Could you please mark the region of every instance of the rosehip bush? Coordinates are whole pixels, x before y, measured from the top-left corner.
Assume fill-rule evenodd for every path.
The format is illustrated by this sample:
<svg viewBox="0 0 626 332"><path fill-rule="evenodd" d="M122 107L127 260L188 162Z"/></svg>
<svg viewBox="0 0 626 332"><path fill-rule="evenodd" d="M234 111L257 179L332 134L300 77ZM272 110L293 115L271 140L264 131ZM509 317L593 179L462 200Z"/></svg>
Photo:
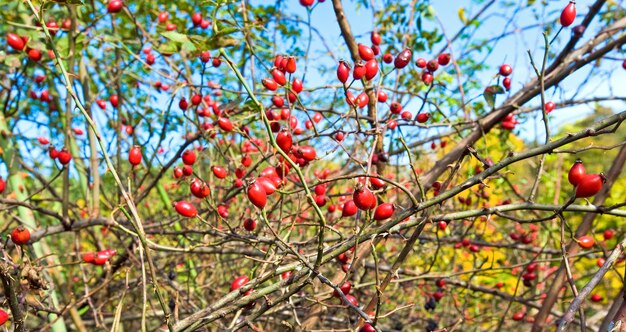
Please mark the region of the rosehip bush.
<svg viewBox="0 0 626 332"><path fill-rule="evenodd" d="M27 0L1 3L0 90L0 234L0 280L0 325L13 331L50 330L54 332L103 330L156 331L256 330L442 331L462 328L495 331L582 328L605 331L618 324L624 276L624 215L626 145L623 141L626 25L622 6L608 0L521 2L467 0L452 2L422 1L207 1L67 0L46 2Z"/></svg>

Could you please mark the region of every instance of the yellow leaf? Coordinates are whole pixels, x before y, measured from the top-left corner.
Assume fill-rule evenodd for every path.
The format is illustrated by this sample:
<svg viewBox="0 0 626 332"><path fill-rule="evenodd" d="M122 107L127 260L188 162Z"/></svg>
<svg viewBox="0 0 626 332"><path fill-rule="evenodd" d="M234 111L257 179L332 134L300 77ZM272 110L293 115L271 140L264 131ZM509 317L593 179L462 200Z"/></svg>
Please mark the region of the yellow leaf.
<svg viewBox="0 0 626 332"><path fill-rule="evenodd" d="M465 11L464 7L459 7L458 11L457 13L460 20L466 25L468 24L468 22Z"/></svg>

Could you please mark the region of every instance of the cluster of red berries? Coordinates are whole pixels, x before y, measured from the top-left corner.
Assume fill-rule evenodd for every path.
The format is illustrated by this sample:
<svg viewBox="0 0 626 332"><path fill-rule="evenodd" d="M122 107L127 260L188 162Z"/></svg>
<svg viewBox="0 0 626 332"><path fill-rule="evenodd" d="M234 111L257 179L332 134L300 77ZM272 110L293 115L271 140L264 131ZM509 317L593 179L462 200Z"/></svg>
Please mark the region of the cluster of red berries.
<svg viewBox="0 0 626 332"><path fill-rule="evenodd" d="M69 152L67 148L63 147L60 151L55 148L54 146L50 146L48 152L50 158L58 160L62 165L67 165L71 161L72 157L71 153Z"/></svg>
<svg viewBox="0 0 626 332"><path fill-rule="evenodd" d="M581 160L576 160L576 161L568 173L568 180L575 188L575 198L586 198L594 196L601 190L606 178L603 173L597 174L587 174L585 169Z"/></svg>
<svg viewBox="0 0 626 332"><path fill-rule="evenodd" d="M437 59L433 59L429 61L423 58L418 58L415 63L418 68L425 69L421 75L421 79L423 83L427 86L431 84L434 78L433 74L434 74L437 69L441 66L445 66L449 64L451 60L451 55L448 53L441 53Z"/></svg>
<svg viewBox="0 0 626 332"><path fill-rule="evenodd" d="M457 242L454 246L455 249L459 249L463 247L468 249L471 252L476 253L480 252L481 248L478 244L474 243L471 243L470 239L464 238L459 242Z"/></svg>
<svg viewBox="0 0 626 332"><path fill-rule="evenodd" d="M527 232L522 229L521 228L516 231L510 233L509 236L513 241L519 242L523 244L531 244L538 236L538 228L536 225L530 224L529 227L529 231Z"/></svg>
<svg viewBox="0 0 626 332"><path fill-rule="evenodd" d="M13 33L7 33L7 42L9 46L18 51L22 51L26 52L29 59L35 62L39 62L42 58L42 54L41 50L28 47L29 38L25 36L19 36Z"/></svg>
<svg viewBox="0 0 626 332"><path fill-rule="evenodd" d="M116 255L116 250L110 249L107 249L96 252L92 252L84 253L82 257L83 262L95 265L101 266L106 264L110 258Z"/></svg>

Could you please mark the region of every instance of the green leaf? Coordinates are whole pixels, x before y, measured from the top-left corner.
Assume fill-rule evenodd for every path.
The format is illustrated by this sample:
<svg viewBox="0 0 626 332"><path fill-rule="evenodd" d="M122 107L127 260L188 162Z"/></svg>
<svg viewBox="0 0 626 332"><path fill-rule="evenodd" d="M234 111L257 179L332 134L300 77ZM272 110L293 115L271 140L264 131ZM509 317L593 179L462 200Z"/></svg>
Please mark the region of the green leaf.
<svg viewBox="0 0 626 332"><path fill-rule="evenodd" d="M486 101L489 106L489 107L493 109L495 105L495 96L498 94L503 94L504 90L501 86L497 85L493 85L486 88L485 87L484 94L483 94Z"/></svg>
<svg viewBox="0 0 626 332"><path fill-rule="evenodd" d="M174 31L163 31L165 32L161 32L161 35L166 38L172 41L177 42L182 44L185 43L190 43L191 41L187 35Z"/></svg>
<svg viewBox="0 0 626 332"><path fill-rule="evenodd" d="M196 43L187 35L179 33L175 31L166 31L161 33L161 35L170 40L177 43L181 44L181 49L188 52L193 52L197 51Z"/></svg>
<svg viewBox="0 0 626 332"><path fill-rule="evenodd" d="M167 42L158 46L157 51L162 54L167 55L178 53L180 50L179 46L175 43L171 42Z"/></svg>
<svg viewBox="0 0 626 332"><path fill-rule="evenodd" d="M248 112L255 113L260 111L260 107L250 98L248 98L245 102L242 108L243 111L247 113Z"/></svg>
<svg viewBox="0 0 626 332"><path fill-rule="evenodd" d="M20 57L14 54L4 55L6 54L0 54L0 60L6 65L14 68L21 67L21 61Z"/></svg>

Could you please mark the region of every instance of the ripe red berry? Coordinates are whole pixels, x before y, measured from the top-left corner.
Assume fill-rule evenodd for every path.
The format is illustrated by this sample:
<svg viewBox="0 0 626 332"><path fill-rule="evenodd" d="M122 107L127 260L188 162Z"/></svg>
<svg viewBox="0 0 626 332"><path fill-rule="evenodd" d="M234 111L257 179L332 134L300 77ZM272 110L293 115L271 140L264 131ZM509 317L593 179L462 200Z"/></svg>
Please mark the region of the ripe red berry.
<svg viewBox="0 0 626 332"><path fill-rule="evenodd" d="M359 330L359 332L375 332L376 330L371 324L367 323L365 323Z"/></svg>
<svg viewBox="0 0 626 332"><path fill-rule="evenodd" d="M586 174L586 171L583 165L583 161L579 159L575 161L575 162L570 169L568 175L568 182L574 186L577 186Z"/></svg>
<svg viewBox="0 0 626 332"><path fill-rule="evenodd" d="M394 59L393 55L389 53L385 53L383 56L383 62L387 64L388 64L394 61Z"/></svg>
<svg viewBox="0 0 626 332"><path fill-rule="evenodd" d="M30 239L31 235L29 230L24 227L20 225L11 232L11 239L15 245L23 245L27 244Z"/></svg>
<svg viewBox="0 0 626 332"><path fill-rule="evenodd" d="M272 68L271 73L274 81L279 85L284 86L287 82L287 80L284 73L276 68Z"/></svg>
<svg viewBox="0 0 626 332"><path fill-rule="evenodd" d="M288 56L286 59L287 61L285 66L284 67L286 72L293 74L296 70L297 69L297 65L296 58L293 56Z"/></svg>
<svg viewBox="0 0 626 332"><path fill-rule="evenodd" d="M57 157L59 161L62 165L66 165L71 161L72 157L69 151L65 148L62 149L62 150L58 152L58 156Z"/></svg>
<svg viewBox="0 0 626 332"><path fill-rule="evenodd" d="M339 287L339 288L344 295L348 295L351 289L351 283L347 281L340 286ZM340 294L335 290L333 293L333 296L340 298Z"/></svg>
<svg viewBox="0 0 626 332"><path fill-rule="evenodd" d="M111 256L109 255L108 251L101 251L96 253L92 263L95 265L102 266L100 265L105 265Z"/></svg>
<svg viewBox="0 0 626 332"><path fill-rule="evenodd" d="M353 200L349 200L343 204L342 213L342 217L347 217L355 215L358 211L358 209L356 205Z"/></svg>
<svg viewBox="0 0 626 332"><path fill-rule="evenodd" d="M110 13L115 13L120 12L123 7L124 4L122 0L110 0L107 6L107 12Z"/></svg>
<svg viewBox="0 0 626 332"><path fill-rule="evenodd" d="M267 202L267 195L265 189L259 184L255 182L251 184L248 188L247 193L248 198L253 204L254 205L259 208L262 209L264 208Z"/></svg>
<svg viewBox="0 0 626 332"><path fill-rule="evenodd" d="M521 321L525 316L525 312L521 311L520 312L514 313L512 317L513 320L516 321Z"/></svg>
<svg viewBox="0 0 626 332"><path fill-rule="evenodd" d="M53 159L54 159L58 158L59 152L55 147L51 146L49 148L49 157Z"/></svg>
<svg viewBox="0 0 626 332"><path fill-rule="evenodd" d="M362 44L358 44L358 48L359 56L360 56L362 60L367 61L374 59L375 56L373 51L369 46Z"/></svg>
<svg viewBox="0 0 626 332"><path fill-rule="evenodd" d="M313 5L314 4L314 0L299 0L299 1L302 6L306 6L309 7Z"/></svg>
<svg viewBox="0 0 626 332"><path fill-rule="evenodd" d="M303 85L302 81L298 78L294 78L292 81L291 88L292 91L296 93L300 93L303 89Z"/></svg>
<svg viewBox="0 0 626 332"><path fill-rule="evenodd" d="M428 86L431 84L434 78L431 72L425 71L424 73L423 71L421 78L424 84Z"/></svg>
<svg viewBox="0 0 626 332"><path fill-rule="evenodd" d="M82 254L82 258L83 262L88 263L94 263L95 257L96 259L96 254L91 252L86 253Z"/></svg>
<svg viewBox="0 0 626 332"><path fill-rule="evenodd" d="M116 108L119 106L119 97L117 95L114 95L110 96L109 100L112 106Z"/></svg>
<svg viewBox="0 0 626 332"><path fill-rule="evenodd" d="M205 182L198 179L194 179L190 184L190 191L194 196L202 199L208 197L210 194L210 188Z"/></svg>
<svg viewBox="0 0 626 332"><path fill-rule="evenodd" d="M593 302L599 302L603 301L603 297L600 295L596 293L595 293L591 295L590 300Z"/></svg>
<svg viewBox="0 0 626 332"><path fill-rule="evenodd" d="M364 210L370 210L376 207L376 197L368 188L364 187L360 187L355 190L353 194L353 200L355 204L359 209Z"/></svg>
<svg viewBox="0 0 626 332"><path fill-rule="evenodd" d="M584 198L591 197L597 194L602 188L605 178L603 174L587 174L581 178L576 188L575 193L575 197L580 198Z"/></svg>
<svg viewBox="0 0 626 332"><path fill-rule="evenodd" d="M563 27L567 27L571 25L574 21L576 17L576 10L575 3L574 1L570 1L568 5L564 8L560 16L560 22Z"/></svg>
<svg viewBox="0 0 626 332"><path fill-rule="evenodd" d="M199 57L202 63L208 63L211 58L210 52L208 51L203 51L200 55Z"/></svg>
<svg viewBox="0 0 626 332"><path fill-rule="evenodd" d="M550 101L549 101L545 103L544 107L546 114L548 114L554 110L556 106L554 102Z"/></svg>
<svg viewBox="0 0 626 332"><path fill-rule="evenodd" d="M28 52L28 58L35 62L39 62L41 59L42 58L42 54L40 50L36 49L30 49Z"/></svg>
<svg viewBox="0 0 626 332"><path fill-rule="evenodd" d="M0 309L0 326L1 326L7 322L9 318L9 314L5 311L2 309Z"/></svg>
<svg viewBox="0 0 626 332"><path fill-rule="evenodd" d="M229 132L233 130L234 128L234 126L230 119L224 117L220 117L218 120L218 123L217 123L220 128L221 129L227 132Z"/></svg>
<svg viewBox="0 0 626 332"><path fill-rule="evenodd" d="M297 158L302 158L306 161L311 161L315 159L316 157L316 152L314 148L310 146L300 146L296 148L293 148L294 154Z"/></svg>
<svg viewBox="0 0 626 332"><path fill-rule="evenodd" d="M6 188L6 182L0 175L0 193L3 193Z"/></svg>
<svg viewBox="0 0 626 332"><path fill-rule="evenodd" d="M353 70L353 79L355 80L359 80L363 77L364 77L367 71L365 64L363 61L356 62Z"/></svg>
<svg viewBox="0 0 626 332"><path fill-rule="evenodd" d="M359 306L358 300L352 295L349 294L345 296L348 302L353 305L357 307ZM344 303L344 305L347 305L347 303Z"/></svg>
<svg viewBox="0 0 626 332"><path fill-rule="evenodd" d="M244 221L243 225L245 230L246 229L248 231L254 231L256 227L257 224L256 221L250 218L248 218Z"/></svg>
<svg viewBox="0 0 626 332"><path fill-rule="evenodd" d="M379 90L377 94L377 96L378 102L379 102L383 103L387 101L388 97L387 93L383 90Z"/></svg>
<svg viewBox="0 0 626 332"><path fill-rule="evenodd" d="M395 208L393 204L389 203L384 203L377 206L374 215L374 220L380 221L383 220L390 218L393 214L395 210Z"/></svg>
<svg viewBox="0 0 626 332"><path fill-rule="evenodd" d="M508 91L510 90L511 86L511 78L509 77L507 77L503 79L503 87Z"/></svg>
<svg viewBox="0 0 626 332"><path fill-rule="evenodd" d="M400 52L396 57L394 61L394 64L395 68L400 69L406 67L411 60L412 53L410 49L407 48Z"/></svg>
<svg viewBox="0 0 626 332"><path fill-rule="evenodd" d="M231 284L230 289L231 292L240 288L249 282L251 280L246 276L240 276L236 278L235 278Z"/></svg>
<svg viewBox="0 0 626 332"><path fill-rule="evenodd" d="M380 45L382 42L382 38L380 34L376 31L372 31L370 37L370 39L373 45Z"/></svg>
<svg viewBox="0 0 626 332"><path fill-rule="evenodd" d="M392 102L392 103L390 106L390 112L394 114L400 114L402 110L402 107L400 103L396 102Z"/></svg>
<svg viewBox="0 0 626 332"><path fill-rule="evenodd" d="M7 33L7 42L9 46L16 50L23 51L26 45L26 44L22 38L16 34L11 33Z"/></svg>
<svg viewBox="0 0 626 332"><path fill-rule="evenodd" d="M263 176L258 178L257 177L256 183L258 183L265 191L266 195L270 195L274 193L277 189L277 187L281 185L281 180L277 177L279 176L274 176L268 177Z"/></svg>
<svg viewBox="0 0 626 332"><path fill-rule="evenodd" d="M341 59L337 68L337 77L341 83L346 83L349 77L350 67L348 63Z"/></svg>
<svg viewBox="0 0 626 332"><path fill-rule="evenodd" d="M430 117L430 114L428 113L419 113L416 118L419 123L423 123L427 122Z"/></svg>
<svg viewBox="0 0 626 332"><path fill-rule="evenodd" d="M512 68L511 66L507 64L504 64L500 66L499 71L500 75L505 76L505 77L510 75L512 72Z"/></svg>
<svg viewBox="0 0 626 332"><path fill-rule="evenodd" d="M136 166L140 164L142 160L142 154L141 149L139 146L135 146L130 149L128 156L128 160L131 165Z"/></svg>
<svg viewBox="0 0 626 332"><path fill-rule="evenodd" d="M220 166L212 166L211 168L213 173L217 178L222 179L226 178L227 174L227 170L224 167Z"/></svg>
<svg viewBox="0 0 626 332"><path fill-rule="evenodd" d="M241 162L244 167L248 167L250 166L252 162L252 158L248 155L243 155L242 158Z"/></svg>
<svg viewBox="0 0 626 332"><path fill-rule="evenodd" d="M281 150L286 153L290 153L293 143L292 135L291 134L287 129L284 129L278 133L276 137L276 143Z"/></svg>
<svg viewBox="0 0 626 332"><path fill-rule="evenodd" d="M262 83L265 88L271 91L273 91L277 90L278 86L278 84L273 79L269 78L266 78L262 80Z"/></svg>
<svg viewBox="0 0 626 332"><path fill-rule="evenodd" d="M284 106L284 100L281 96L277 95L274 95L272 98L272 103L275 107L279 107L279 108Z"/></svg>
<svg viewBox="0 0 626 332"><path fill-rule="evenodd" d="M201 24L202 20L202 15L199 13L197 12L192 15L191 19L194 26L199 26Z"/></svg>
<svg viewBox="0 0 626 332"><path fill-rule="evenodd" d="M577 241L578 243L581 248L588 249L592 248L595 243L595 241L593 237L589 235L585 235L583 236L578 238Z"/></svg>
<svg viewBox="0 0 626 332"><path fill-rule="evenodd" d="M439 65L445 66L448 65L451 59L451 55L448 53L443 53L439 55L437 60Z"/></svg>
<svg viewBox="0 0 626 332"><path fill-rule="evenodd" d="M188 149L183 152L181 157L184 164L187 165L192 165L195 163L196 159L196 154L194 150Z"/></svg>
<svg viewBox="0 0 626 332"><path fill-rule="evenodd" d="M370 59L372 60L367 61L365 65L366 72L364 77L368 80L372 80L377 74L379 70L378 62L374 59Z"/></svg>
<svg viewBox="0 0 626 332"><path fill-rule="evenodd" d="M603 236L605 240L609 240L613 238L614 234L614 231L610 229L608 229L603 232Z"/></svg>
<svg viewBox="0 0 626 332"><path fill-rule="evenodd" d="M416 66L419 68L426 68L427 64L427 60L423 58L418 58L416 61Z"/></svg>
<svg viewBox="0 0 626 332"><path fill-rule="evenodd" d="M194 205L186 201L180 201L175 203L175 209L177 213L184 217L191 218L198 216L198 212Z"/></svg>
<svg viewBox="0 0 626 332"><path fill-rule="evenodd" d="M430 73L434 72L438 69L439 65L438 61L436 60L431 60L427 62L426 68Z"/></svg>
<svg viewBox="0 0 626 332"><path fill-rule="evenodd" d="M442 220L438 222L438 227L441 231L445 231L448 225L448 223L447 222Z"/></svg>

